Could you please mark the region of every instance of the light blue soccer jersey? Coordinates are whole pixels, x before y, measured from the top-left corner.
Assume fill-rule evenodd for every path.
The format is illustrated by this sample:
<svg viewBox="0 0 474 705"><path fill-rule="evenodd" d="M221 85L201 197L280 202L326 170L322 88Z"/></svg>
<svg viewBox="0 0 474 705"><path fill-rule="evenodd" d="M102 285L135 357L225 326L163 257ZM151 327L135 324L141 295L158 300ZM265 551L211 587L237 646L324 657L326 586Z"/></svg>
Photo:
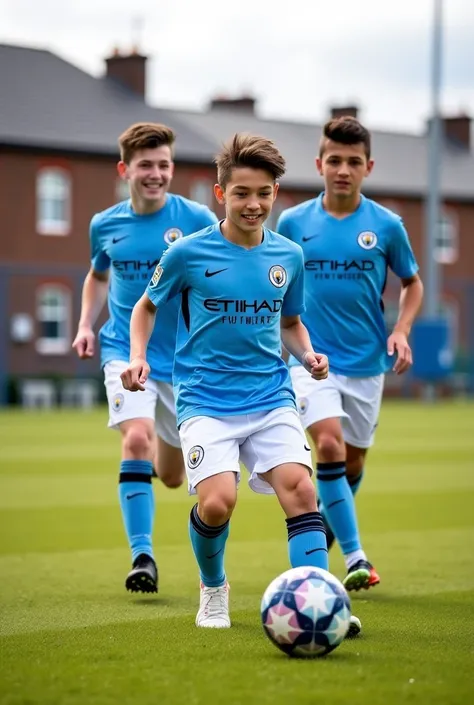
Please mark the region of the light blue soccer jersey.
<svg viewBox="0 0 474 705"><path fill-rule="evenodd" d="M163 306L178 293L182 295L183 316L178 324L187 328L187 335L179 335L173 377L177 407L178 424L196 415L217 416L239 415L289 406L295 408L295 400L287 368L281 357L280 316L300 315L304 309L304 268L301 248L278 234L265 229L262 244L249 250L225 240L217 224L178 242L165 253L147 289L148 296L158 308L157 323L161 331L160 318Z"/></svg>
<svg viewBox="0 0 474 705"><path fill-rule="evenodd" d="M104 272L110 269L110 279L108 300L109 318L99 332L102 366L113 360L129 361L129 330L131 313L135 304L144 292L152 274L164 251L171 245L185 236L198 231L218 220L208 208L178 195L168 194L164 207L153 214L139 215L134 212L130 200L121 202L94 216L90 226L91 262L94 270ZM180 300L176 299L163 307L159 324L154 330L149 347L149 363L151 367L151 378L171 383Z"/></svg>
<svg viewBox="0 0 474 705"><path fill-rule="evenodd" d="M384 372L392 365L386 351L387 337L382 298L389 268L400 278L410 278L419 270L406 231L399 216L369 199L362 197L359 207L354 213L342 219L337 219L326 212L322 205L322 195L287 210L281 214L277 227L278 232L302 246L305 260L305 295L306 311L302 319L308 329L314 349L318 352L328 355L331 371L351 377L374 376ZM293 359L290 364L298 364Z"/></svg>

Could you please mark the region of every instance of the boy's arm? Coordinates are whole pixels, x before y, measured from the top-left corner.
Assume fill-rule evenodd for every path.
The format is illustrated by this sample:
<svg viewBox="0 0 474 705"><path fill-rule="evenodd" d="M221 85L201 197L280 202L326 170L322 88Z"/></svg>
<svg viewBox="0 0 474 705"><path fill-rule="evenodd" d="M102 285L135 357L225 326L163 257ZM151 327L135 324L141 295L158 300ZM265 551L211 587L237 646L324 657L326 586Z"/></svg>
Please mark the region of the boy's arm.
<svg viewBox="0 0 474 705"><path fill-rule="evenodd" d="M414 320L420 309L423 297L423 284L418 274L408 278L401 278L401 288L398 318L392 333L389 337L387 343L387 351L390 356L397 352L397 359L393 367L393 371L397 374L403 374L413 363L411 350L408 340Z"/></svg>
<svg viewBox="0 0 474 705"><path fill-rule="evenodd" d="M77 333L72 345L81 359L91 358L95 352L95 336L93 328L107 300L108 292L109 271L97 271L92 266L85 278L82 291L81 310Z"/></svg>
<svg viewBox="0 0 474 705"><path fill-rule="evenodd" d="M302 322L299 316L282 316L281 321L281 337L284 347L301 363L314 379L319 380L327 378L329 369L329 365L327 356L313 351L308 331Z"/></svg>
<svg viewBox="0 0 474 705"><path fill-rule="evenodd" d="M83 284L80 319L76 336L72 345L81 359L91 358L95 351L95 337L93 328L107 300L110 263L110 258L104 250L100 235L100 228L101 216L96 214L90 222L89 234L91 257L91 266Z"/></svg>
<svg viewBox="0 0 474 705"><path fill-rule="evenodd" d="M157 309L145 292L134 307L132 313L130 323L130 363L126 370L121 374L122 384L125 389L132 391L144 391L146 381L150 372L150 368L146 360L146 353L148 345L155 323Z"/></svg>

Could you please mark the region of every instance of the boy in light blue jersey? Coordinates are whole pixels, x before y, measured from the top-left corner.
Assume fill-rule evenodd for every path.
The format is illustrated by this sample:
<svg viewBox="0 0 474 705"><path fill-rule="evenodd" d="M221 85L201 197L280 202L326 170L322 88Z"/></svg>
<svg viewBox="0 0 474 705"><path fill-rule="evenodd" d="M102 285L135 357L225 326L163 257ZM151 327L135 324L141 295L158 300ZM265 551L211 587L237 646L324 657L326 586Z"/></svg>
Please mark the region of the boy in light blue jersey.
<svg viewBox="0 0 474 705"><path fill-rule="evenodd" d="M185 336L178 338L173 378L177 401L177 415L190 492L199 498L190 515L190 536L201 577L200 605L196 620L197 627L229 628L228 585L224 568L224 555L230 520L236 501L241 459L248 471L250 488L259 493L276 493L286 516L291 566L312 565L327 569L326 537L311 477L311 454L299 419L288 371L281 357L281 340L315 380L327 378L327 358L314 352L300 316L304 309L304 266L301 248L262 226L271 210L286 163L272 142L264 138L236 134L217 157L218 183L215 187L216 198L226 209L225 220L174 245L162 258L145 293L135 307L131 322L131 363L122 376L125 389L142 391L148 378L147 343L154 326L156 312L172 297L181 293Z"/></svg>
<svg viewBox="0 0 474 705"><path fill-rule="evenodd" d="M90 223L91 268L84 283L81 315L77 336L73 344L80 358L90 358L94 354L95 342L93 327L104 304L108 300L109 318L100 331L101 358L109 406L109 427L120 430L122 437L122 459L119 480L119 494L124 523L132 553L132 569L126 579L126 588L131 591L157 592L158 577L151 541L154 512L154 501L151 481L154 465L158 476L169 487L178 487L186 476L176 423L174 397L171 383L179 307L179 300L172 300L163 308L159 323L150 341L149 352L151 371L145 392L139 398L123 389L119 375L127 366L130 351L129 336L130 318L133 307L144 291L164 251L183 237L218 220L208 208L180 196L168 192L173 173L172 153L175 136L170 128L160 124L138 123L127 129L119 139L121 158L118 167L120 176L129 183L131 198L95 215Z"/></svg>
<svg viewBox="0 0 474 705"><path fill-rule="evenodd" d="M361 546L355 509L354 496L361 482L367 449L372 445L381 403L385 373L390 366L393 355L397 356L393 369L398 374L405 372L413 362L407 337L422 301L422 285L407 233L399 216L360 194L362 183L373 167L370 151L370 133L351 116L330 120L324 127L317 167L324 180L325 190L319 197L283 211L276 230L303 247L305 262L306 310L302 318L309 332L312 345L327 354L332 364L328 379L316 386L295 359L290 359L291 376L302 421L315 443L318 459L317 472L318 492L323 514L327 522L328 546L336 536L344 555L348 572L343 584L350 591L375 585L381 581ZM391 335L387 337L382 300L389 267L400 279L402 287L398 320Z"/></svg>

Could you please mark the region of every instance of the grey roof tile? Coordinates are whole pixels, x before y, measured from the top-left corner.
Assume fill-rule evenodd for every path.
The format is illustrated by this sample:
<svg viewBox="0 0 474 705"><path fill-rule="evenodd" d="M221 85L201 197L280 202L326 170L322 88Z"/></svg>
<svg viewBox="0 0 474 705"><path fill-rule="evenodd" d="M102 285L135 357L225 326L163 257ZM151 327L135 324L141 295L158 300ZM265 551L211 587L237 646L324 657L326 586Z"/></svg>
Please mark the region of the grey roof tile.
<svg viewBox="0 0 474 705"><path fill-rule="evenodd" d="M95 78L47 50L0 44L0 144L117 155L117 136L132 122L149 120L166 123L175 129L178 136L176 157L178 161L210 163L220 144L239 130L265 135L275 141L287 160L287 172L282 183L295 188L312 189L322 184L315 171L313 159L322 129L320 125L265 119L236 110L217 108L207 112L197 112L154 108L116 82L106 78ZM372 131L375 170L367 182L367 191L397 195L422 195L427 183L427 139L423 136L377 131ZM474 201L474 153L446 143L444 147L441 179L443 196Z"/></svg>

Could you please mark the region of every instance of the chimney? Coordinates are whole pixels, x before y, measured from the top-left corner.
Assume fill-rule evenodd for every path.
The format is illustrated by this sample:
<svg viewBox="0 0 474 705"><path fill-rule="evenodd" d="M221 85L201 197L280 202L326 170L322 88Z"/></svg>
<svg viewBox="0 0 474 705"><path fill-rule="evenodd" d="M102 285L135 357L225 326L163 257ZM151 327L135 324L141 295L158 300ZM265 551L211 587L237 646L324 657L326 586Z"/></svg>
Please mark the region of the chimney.
<svg viewBox="0 0 474 705"><path fill-rule="evenodd" d="M106 74L107 78L112 79L118 82L123 86L141 98L145 99L146 85L146 67L147 57L140 54L135 47L129 54L121 54L117 47L111 56L106 59Z"/></svg>
<svg viewBox="0 0 474 705"><path fill-rule="evenodd" d="M210 101L209 110L227 110L236 111L240 113L255 114L256 99L249 95L243 95L237 98L230 98L226 96L217 96Z"/></svg>
<svg viewBox="0 0 474 705"><path fill-rule="evenodd" d="M470 135L471 129L471 120L469 116L465 114L461 114L453 117L444 117L442 120L445 139L457 146L466 149L470 149L471 143L471 139Z"/></svg>
<svg viewBox="0 0 474 705"><path fill-rule="evenodd" d="M347 106L331 106L330 112L331 118L336 118L348 116L356 118L358 117L358 107L354 105Z"/></svg>

